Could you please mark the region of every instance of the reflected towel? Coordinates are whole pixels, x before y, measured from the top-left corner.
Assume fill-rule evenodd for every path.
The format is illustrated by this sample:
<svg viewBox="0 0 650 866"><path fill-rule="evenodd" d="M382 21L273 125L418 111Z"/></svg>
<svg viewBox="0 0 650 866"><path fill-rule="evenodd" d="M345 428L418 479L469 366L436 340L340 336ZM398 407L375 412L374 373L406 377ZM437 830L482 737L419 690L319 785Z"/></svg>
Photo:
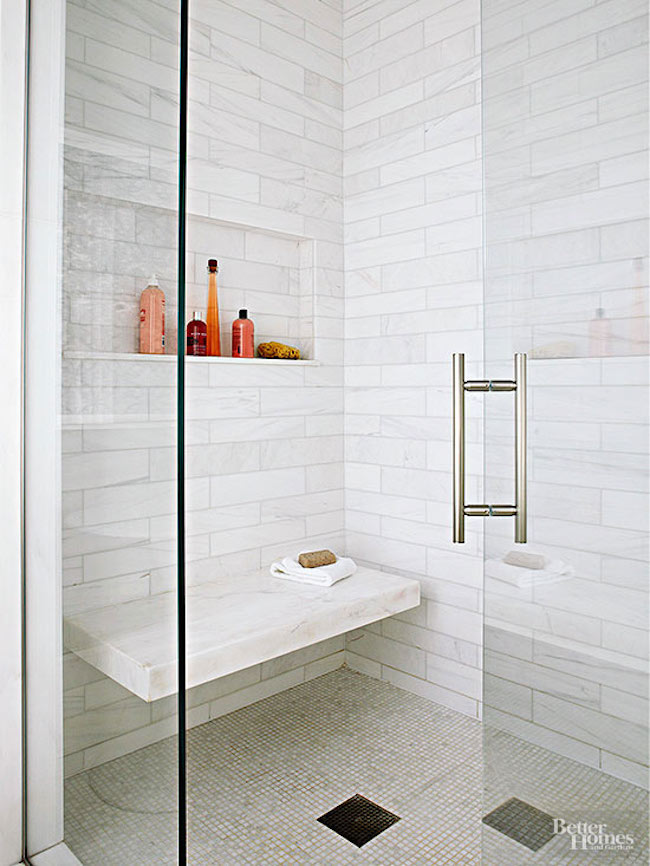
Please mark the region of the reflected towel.
<svg viewBox="0 0 650 866"><path fill-rule="evenodd" d="M486 576L520 588L535 586L543 586L566 580L575 575L575 569L570 565L560 560L549 560L543 569L529 569L507 564L501 560L486 560L485 570Z"/></svg>
<svg viewBox="0 0 650 866"><path fill-rule="evenodd" d="M270 569L271 575L275 577L314 585L328 587L341 580L354 574L357 569L356 563L350 558L338 558L336 562L329 565L312 568L304 568L295 560L287 557L278 562L274 562Z"/></svg>

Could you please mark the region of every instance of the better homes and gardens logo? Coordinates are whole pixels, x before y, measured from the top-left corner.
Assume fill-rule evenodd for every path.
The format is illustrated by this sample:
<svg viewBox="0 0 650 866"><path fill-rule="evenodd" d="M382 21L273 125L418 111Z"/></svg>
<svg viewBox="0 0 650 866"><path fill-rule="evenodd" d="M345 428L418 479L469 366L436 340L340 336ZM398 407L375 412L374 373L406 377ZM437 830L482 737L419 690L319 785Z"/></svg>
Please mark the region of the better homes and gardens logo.
<svg viewBox="0 0 650 866"><path fill-rule="evenodd" d="M634 846L634 839L631 834L611 832L606 823L598 823L578 822L570 823L562 818L554 818L554 835L567 835L571 841L571 850L630 851Z"/></svg>

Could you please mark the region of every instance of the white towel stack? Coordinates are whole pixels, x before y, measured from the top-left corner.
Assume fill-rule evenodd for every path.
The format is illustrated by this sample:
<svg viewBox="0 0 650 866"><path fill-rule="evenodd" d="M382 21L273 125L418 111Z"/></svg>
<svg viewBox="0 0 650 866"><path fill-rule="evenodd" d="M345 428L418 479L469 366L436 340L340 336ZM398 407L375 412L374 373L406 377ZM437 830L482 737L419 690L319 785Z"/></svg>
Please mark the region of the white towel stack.
<svg viewBox="0 0 650 866"><path fill-rule="evenodd" d="M570 565L560 560L544 560L543 568L528 568L509 564L503 560L486 560L485 570L486 576L520 588L525 588L533 586L544 586L566 580L575 575L575 569Z"/></svg>
<svg viewBox="0 0 650 866"><path fill-rule="evenodd" d="M318 586L328 587L341 580L354 574L357 569L356 563L350 558L337 558L336 562L328 565L311 568L303 568L297 560L288 557L272 564L270 570L271 575L275 577Z"/></svg>

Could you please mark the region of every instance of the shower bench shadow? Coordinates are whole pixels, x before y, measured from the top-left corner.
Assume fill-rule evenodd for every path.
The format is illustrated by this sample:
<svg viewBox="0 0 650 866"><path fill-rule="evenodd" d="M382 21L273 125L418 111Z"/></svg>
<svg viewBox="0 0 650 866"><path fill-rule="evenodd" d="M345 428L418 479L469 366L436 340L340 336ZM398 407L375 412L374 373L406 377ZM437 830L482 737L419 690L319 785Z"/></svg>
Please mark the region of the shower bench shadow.
<svg viewBox="0 0 650 866"><path fill-rule="evenodd" d="M266 571L235 577L222 578L189 587L186 593L186 646L187 688L193 687L418 606L420 599L420 587L417 581L361 566L354 575L328 588L306 585L271 577ZM66 648L145 701L151 702L175 693L177 689L176 592L167 592L72 615L64 619L64 641Z"/></svg>

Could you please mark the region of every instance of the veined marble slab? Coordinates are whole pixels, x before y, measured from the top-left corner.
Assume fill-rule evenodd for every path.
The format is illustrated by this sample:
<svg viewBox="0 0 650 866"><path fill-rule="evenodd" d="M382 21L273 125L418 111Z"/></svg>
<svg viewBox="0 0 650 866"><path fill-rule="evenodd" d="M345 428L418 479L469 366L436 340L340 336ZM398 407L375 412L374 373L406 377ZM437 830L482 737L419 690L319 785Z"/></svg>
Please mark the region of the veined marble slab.
<svg viewBox="0 0 650 866"><path fill-rule="evenodd" d="M419 582L399 576L361 567L354 575L327 589L271 577L267 571L236 577L224 578L187 588L187 684L189 688L279 656L417 606L420 599ZM177 690L176 640L176 592L169 592L77 614L64 619L64 640L67 648L148 703L172 694Z"/></svg>

